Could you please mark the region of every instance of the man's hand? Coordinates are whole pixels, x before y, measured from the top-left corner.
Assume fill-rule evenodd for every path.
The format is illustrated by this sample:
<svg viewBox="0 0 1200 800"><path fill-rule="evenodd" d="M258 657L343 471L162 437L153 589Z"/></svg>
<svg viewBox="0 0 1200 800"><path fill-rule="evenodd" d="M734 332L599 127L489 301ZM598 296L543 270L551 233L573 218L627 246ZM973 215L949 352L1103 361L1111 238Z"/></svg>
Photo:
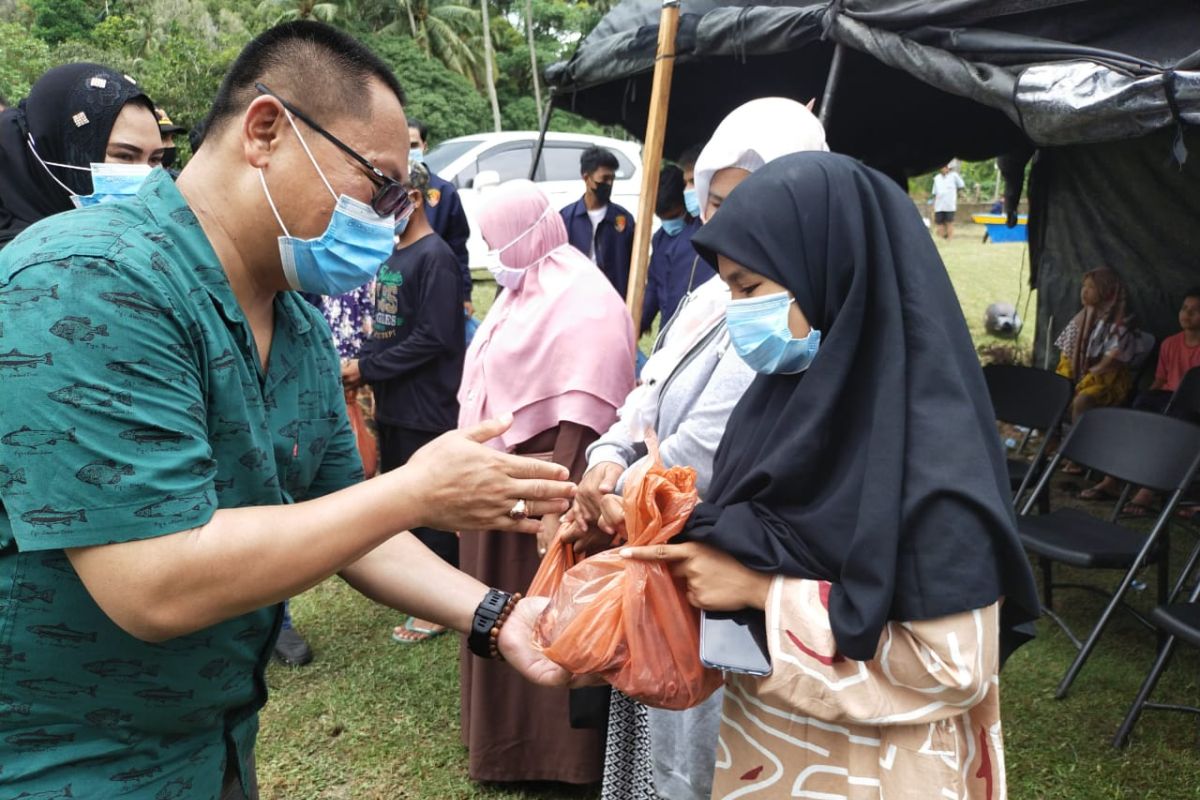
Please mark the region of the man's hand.
<svg viewBox="0 0 1200 800"><path fill-rule="evenodd" d="M672 574L685 580L687 587L687 598L690 604L703 610L716 611L734 611L746 608L764 609L772 580L772 575L749 569L728 554L704 544L690 542L677 545L663 545L623 548L620 552L621 557L640 560L669 562Z"/></svg>
<svg viewBox="0 0 1200 800"><path fill-rule="evenodd" d="M472 301L465 301L463 305L467 316L474 317L475 310Z"/></svg>
<svg viewBox="0 0 1200 800"><path fill-rule="evenodd" d="M565 686L571 683L571 674L536 650L532 643L533 627L539 615L549 602L549 597L532 597L521 599L500 631L498 646L505 660L525 678L535 684L545 686Z"/></svg>
<svg viewBox="0 0 1200 800"><path fill-rule="evenodd" d="M580 482L575 505L582 511L584 522L595 523L601 518L601 502L604 497L613 493L624 468L619 464L611 462L601 462L587 471Z"/></svg>
<svg viewBox="0 0 1200 800"><path fill-rule="evenodd" d="M379 477L414 482L416 495L421 499L422 526L448 531L501 530L537 534L542 525L538 519L514 519L509 514L520 501L525 501L525 516L530 517L562 514L568 509L576 487L567 481L568 469L554 463L506 454L482 443L499 436L512 425L510 414L505 419L487 421L469 429L447 433L417 451L405 466Z"/></svg>
<svg viewBox="0 0 1200 800"><path fill-rule="evenodd" d="M350 359L343 363L341 369L341 376L344 388L349 389L356 389L362 386L364 382L359 369L359 359Z"/></svg>

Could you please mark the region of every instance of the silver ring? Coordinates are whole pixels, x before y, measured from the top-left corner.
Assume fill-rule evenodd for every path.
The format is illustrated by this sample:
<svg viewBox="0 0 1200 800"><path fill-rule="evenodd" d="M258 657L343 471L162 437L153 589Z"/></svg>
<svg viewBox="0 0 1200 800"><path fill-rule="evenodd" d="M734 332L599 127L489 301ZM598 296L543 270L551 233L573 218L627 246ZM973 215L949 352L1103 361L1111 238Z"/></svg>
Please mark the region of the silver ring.
<svg viewBox="0 0 1200 800"><path fill-rule="evenodd" d="M518 520L524 520L527 516L527 502L523 499L519 499L508 513L508 515L511 519Z"/></svg>

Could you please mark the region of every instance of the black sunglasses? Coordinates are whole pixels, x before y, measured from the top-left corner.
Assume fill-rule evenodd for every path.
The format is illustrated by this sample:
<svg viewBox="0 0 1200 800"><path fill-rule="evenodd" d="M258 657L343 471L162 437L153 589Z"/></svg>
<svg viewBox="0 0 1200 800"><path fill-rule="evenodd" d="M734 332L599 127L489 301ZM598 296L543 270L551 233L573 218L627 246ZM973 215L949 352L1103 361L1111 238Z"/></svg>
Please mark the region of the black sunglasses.
<svg viewBox="0 0 1200 800"><path fill-rule="evenodd" d="M256 82L255 87L257 91L276 100L288 111L353 159L367 171L369 179L377 186L376 190L370 202L372 209L380 216L398 218L408 211L412 204L408 188L394 179L386 175L371 162L344 143L290 103L277 95L260 82Z"/></svg>

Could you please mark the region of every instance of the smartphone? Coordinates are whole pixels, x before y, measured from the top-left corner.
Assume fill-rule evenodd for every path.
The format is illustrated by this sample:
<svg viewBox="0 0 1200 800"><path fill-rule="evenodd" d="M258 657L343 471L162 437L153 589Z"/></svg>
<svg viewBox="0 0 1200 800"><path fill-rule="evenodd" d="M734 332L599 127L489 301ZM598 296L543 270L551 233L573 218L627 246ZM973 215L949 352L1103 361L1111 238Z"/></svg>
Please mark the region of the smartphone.
<svg viewBox="0 0 1200 800"><path fill-rule="evenodd" d="M772 669L766 635L765 612L755 609L745 609L735 612L701 612L700 659L706 667L761 677L771 675Z"/></svg>

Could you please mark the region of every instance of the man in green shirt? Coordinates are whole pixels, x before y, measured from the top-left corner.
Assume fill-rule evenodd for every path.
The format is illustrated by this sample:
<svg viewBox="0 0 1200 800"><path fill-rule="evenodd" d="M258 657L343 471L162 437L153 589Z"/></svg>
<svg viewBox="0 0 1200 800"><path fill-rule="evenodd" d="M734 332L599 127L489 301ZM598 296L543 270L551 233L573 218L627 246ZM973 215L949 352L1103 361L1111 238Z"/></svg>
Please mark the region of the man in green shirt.
<svg viewBox="0 0 1200 800"><path fill-rule="evenodd" d="M412 528L537 530L528 516L565 510L572 489L561 467L510 456L480 444L505 429L503 420L439 438L402 468L365 482L344 408L337 356L324 320L295 294L298 249L279 237L281 224L295 239L331 241L335 205L379 209L381 192L408 171L402 91L387 68L353 39L316 23L293 23L270 30L250 44L229 71L208 121L207 139L176 183L156 169L131 200L60 214L31 227L0 254L0 765L0 797L255 797L252 754L259 709L267 699L263 675L280 622L280 602L335 573L376 601L467 631L488 588L448 566L404 531ZM529 678L548 684L566 683L568 675L530 650L528 625L541 606L527 599L501 625L498 651ZM322 256L306 264L328 278L345 265Z"/></svg>

